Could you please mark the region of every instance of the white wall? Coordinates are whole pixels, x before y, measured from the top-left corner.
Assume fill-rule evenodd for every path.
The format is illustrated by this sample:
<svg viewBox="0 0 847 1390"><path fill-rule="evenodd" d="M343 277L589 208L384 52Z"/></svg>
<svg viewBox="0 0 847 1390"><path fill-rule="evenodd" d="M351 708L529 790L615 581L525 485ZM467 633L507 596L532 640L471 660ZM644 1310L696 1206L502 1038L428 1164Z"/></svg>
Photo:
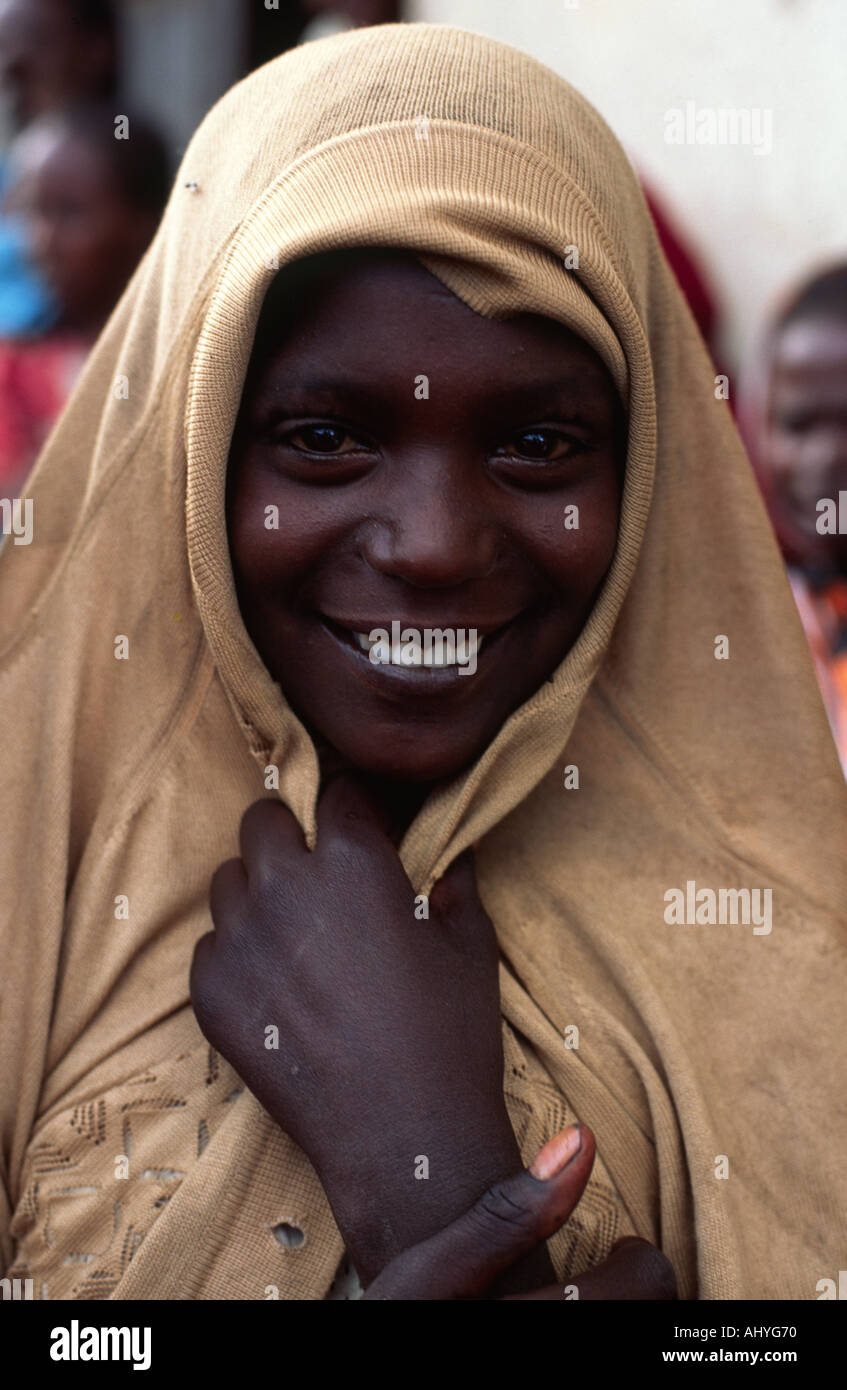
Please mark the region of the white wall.
<svg viewBox="0 0 847 1390"><path fill-rule="evenodd" d="M129 101L155 120L168 140L175 159L180 158L196 126L219 97L241 76L247 16L242 0L119 0L118 12L124 56L122 87Z"/></svg>
<svg viewBox="0 0 847 1390"><path fill-rule="evenodd" d="M774 294L830 256L847 256L847 0L580 0L575 8L569 0L407 0L407 18L456 25L492 35L534 54L582 90L613 127L634 161L671 205L675 220L705 267L726 311L725 349L730 363L745 354ZM756 154L750 145L672 145L665 141L665 112L692 100L699 107L773 110L773 148L769 154Z"/></svg>

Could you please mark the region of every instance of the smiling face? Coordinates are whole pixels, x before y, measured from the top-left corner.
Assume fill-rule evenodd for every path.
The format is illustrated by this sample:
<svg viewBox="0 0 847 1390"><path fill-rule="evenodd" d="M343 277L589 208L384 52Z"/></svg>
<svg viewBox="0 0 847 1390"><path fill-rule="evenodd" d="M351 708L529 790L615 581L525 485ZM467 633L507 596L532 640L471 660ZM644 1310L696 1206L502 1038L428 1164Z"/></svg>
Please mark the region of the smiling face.
<svg viewBox="0 0 847 1390"><path fill-rule="evenodd" d="M842 534L818 534L817 525L820 515L817 504L824 498L838 502L839 492L847 490L847 320L836 317L811 316L798 318L783 329L776 340L770 385L765 462L772 495L771 507L777 527L801 562L847 574L847 538Z"/></svg>
<svg viewBox="0 0 847 1390"><path fill-rule="evenodd" d="M409 255L386 252L344 257L282 310L277 290L265 302L231 449L227 499L230 548L241 613L255 646L303 723L357 768L377 776L426 784L452 775L477 759L505 721L556 669L582 629L615 552L625 445L622 413L608 370L585 343L554 321L530 314L499 322L478 316ZM358 638L397 622L407 629L476 630L482 639L475 667L374 664Z"/></svg>

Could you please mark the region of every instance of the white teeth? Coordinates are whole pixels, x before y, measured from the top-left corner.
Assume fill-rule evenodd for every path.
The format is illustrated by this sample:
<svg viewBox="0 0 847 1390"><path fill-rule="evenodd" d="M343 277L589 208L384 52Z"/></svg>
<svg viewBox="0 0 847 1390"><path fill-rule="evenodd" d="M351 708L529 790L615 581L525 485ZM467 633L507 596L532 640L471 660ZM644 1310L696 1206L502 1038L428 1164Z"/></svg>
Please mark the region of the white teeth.
<svg viewBox="0 0 847 1390"><path fill-rule="evenodd" d="M408 667L444 668L458 665L465 666L475 662L484 640L475 630L465 630L457 642L454 635L451 641L445 636L446 641L439 638L426 640L426 629L423 642L395 644L390 655L390 663ZM389 645L383 637L377 636L372 639L368 633L352 632L362 651L370 655L373 648L379 646L386 649ZM376 664L388 664L388 659L384 658Z"/></svg>

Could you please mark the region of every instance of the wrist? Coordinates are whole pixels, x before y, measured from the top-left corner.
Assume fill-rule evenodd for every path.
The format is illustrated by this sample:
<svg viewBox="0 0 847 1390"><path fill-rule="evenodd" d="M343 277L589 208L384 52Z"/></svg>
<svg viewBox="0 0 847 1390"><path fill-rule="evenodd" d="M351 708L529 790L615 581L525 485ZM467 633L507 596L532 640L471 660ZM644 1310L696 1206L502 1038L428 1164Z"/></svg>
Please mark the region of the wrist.
<svg viewBox="0 0 847 1390"><path fill-rule="evenodd" d="M350 1257L365 1287L400 1252L438 1232L472 1206L489 1185L518 1171L524 1165L504 1104L501 1113L471 1120L466 1115L447 1126L443 1116L430 1123L418 1116L405 1127L405 1132L376 1135L352 1145L342 1145L341 1152L317 1168Z"/></svg>

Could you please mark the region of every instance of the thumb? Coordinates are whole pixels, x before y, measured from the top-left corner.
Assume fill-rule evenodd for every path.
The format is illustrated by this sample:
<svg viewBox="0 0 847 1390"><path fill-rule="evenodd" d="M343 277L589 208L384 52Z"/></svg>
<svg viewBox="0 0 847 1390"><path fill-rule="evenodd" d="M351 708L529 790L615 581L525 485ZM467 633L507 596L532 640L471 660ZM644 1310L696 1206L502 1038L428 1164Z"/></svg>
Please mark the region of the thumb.
<svg viewBox="0 0 847 1390"><path fill-rule="evenodd" d="M455 1300L481 1297L499 1275L557 1231L574 1211L588 1180L595 1156L594 1136L585 1126L570 1126L545 1144L528 1169L493 1184L466 1213L432 1237L409 1248L393 1259L368 1287L365 1299Z"/></svg>

